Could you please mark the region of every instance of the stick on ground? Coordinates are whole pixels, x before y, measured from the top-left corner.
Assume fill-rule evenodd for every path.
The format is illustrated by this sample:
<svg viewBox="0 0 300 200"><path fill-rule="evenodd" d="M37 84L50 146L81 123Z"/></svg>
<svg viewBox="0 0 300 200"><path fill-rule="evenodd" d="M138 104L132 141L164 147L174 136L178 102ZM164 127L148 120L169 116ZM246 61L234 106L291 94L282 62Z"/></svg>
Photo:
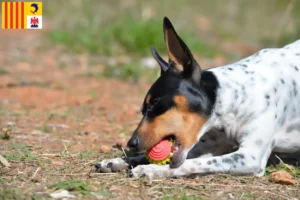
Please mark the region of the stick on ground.
<svg viewBox="0 0 300 200"><path fill-rule="evenodd" d="M6 167L10 167L10 165L8 161L7 162L6 158L4 158L0 153L0 163L1 163Z"/></svg>

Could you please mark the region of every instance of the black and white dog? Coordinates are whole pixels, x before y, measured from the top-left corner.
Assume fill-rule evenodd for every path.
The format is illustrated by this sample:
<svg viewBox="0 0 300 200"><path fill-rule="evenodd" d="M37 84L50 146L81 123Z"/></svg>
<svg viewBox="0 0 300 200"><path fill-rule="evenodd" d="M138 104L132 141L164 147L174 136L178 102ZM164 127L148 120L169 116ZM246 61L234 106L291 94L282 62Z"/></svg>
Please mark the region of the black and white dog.
<svg viewBox="0 0 300 200"><path fill-rule="evenodd" d="M145 98L142 109L143 118L128 143L128 147L138 152L145 151L164 139L171 138L174 142L172 159L170 165L163 165L147 164L145 156L141 155L133 158L104 160L95 165L99 172L116 171L126 168L131 165L135 166L130 173L135 177L145 175L151 178L164 177L177 177L195 174L218 173L229 173L235 175L250 175L263 176L269 156L272 152L291 153L300 152L300 40L279 49L264 49L249 57L232 64L203 71L200 67L187 46L177 34L168 18L164 18L163 27L165 39L169 57L169 62L164 61L152 47L152 54L161 67L161 75L149 90ZM234 145L238 148L233 150Z"/></svg>

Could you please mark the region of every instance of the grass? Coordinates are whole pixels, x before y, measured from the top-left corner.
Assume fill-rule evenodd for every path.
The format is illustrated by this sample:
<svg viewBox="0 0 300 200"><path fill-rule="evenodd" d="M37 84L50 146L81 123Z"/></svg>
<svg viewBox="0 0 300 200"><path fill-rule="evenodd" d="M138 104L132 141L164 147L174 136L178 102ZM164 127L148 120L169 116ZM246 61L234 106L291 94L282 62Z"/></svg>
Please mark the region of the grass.
<svg viewBox="0 0 300 200"><path fill-rule="evenodd" d="M17 144L12 144L10 154L4 154L3 156L9 161L13 161L30 160L35 160L38 158L35 156L31 155L32 151L26 147L26 146L22 144L16 143Z"/></svg>
<svg viewBox="0 0 300 200"><path fill-rule="evenodd" d="M105 67L103 72L102 75L107 78L115 78L123 80L136 81L140 81L138 80L143 79L149 81L153 81L158 77L160 72L159 71L158 67L154 69L149 69L142 66L138 64L124 64L126 65L113 66L109 66Z"/></svg>
<svg viewBox="0 0 300 200"><path fill-rule="evenodd" d="M41 131L45 133L52 133L53 131L53 129L49 126L46 124L42 124L44 125L40 126L40 131Z"/></svg>
<svg viewBox="0 0 300 200"><path fill-rule="evenodd" d="M0 75L4 75L8 73L6 70L1 67L0 68Z"/></svg>
<svg viewBox="0 0 300 200"><path fill-rule="evenodd" d="M248 193L244 193L243 195L242 193L242 198L247 199L256 199L256 195L254 194Z"/></svg>
<svg viewBox="0 0 300 200"><path fill-rule="evenodd" d="M192 196L185 194L178 194L175 193L171 194L164 194L166 195L161 198L164 200L171 200L175 199L180 200L203 200L203 197L199 196Z"/></svg>
<svg viewBox="0 0 300 200"><path fill-rule="evenodd" d="M79 155L80 160L86 161L89 160L93 152L93 150L89 149L88 150L80 152Z"/></svg>
<svg viewBox="0 0 300 200"><path fill-rule="evenodd" d="M79 180L68 180L66 181L59 182L55 184L54 184L53 188L56 190L58 190L62 189L67 190L72 192L76 192L81 194L86 195L90 194L91 190L91 186L87 183L85 181Z"/></svg>
<svg viewBox="0 0 300 200"><path fill-rule="evenodd" d="M266 169L265 176L269 176L272 172L278 171L280 170L290 172L288 173L292 174L292 176L296 178L296 177L300 176L300 169L298 165L298 167L294 167L286 164L284 162L280 161L280 163L278 165L274 166L268 166Z"/></svg>
<svg viewBox="0 0 300 200"><path fill-rule="evenodd" d="M56 44L62 45L70 51L78 53L86 53L93 54L118 56L119 55L130 55L143 56L150 55L150 45L152 45L161 53L166 53L165 42L164 42L161 23L163 19L157 18L153 18L145 20L141 20L129 14L125 14L122 18L116 20L112 19L101 25L101 27L92 27L93 25L88 23L86 24L79 24L69 29L61 29L53 30L48 33L50 40ZM207 57L214 57L218 52L216 47L200 39L195 35L190 32L184 31L180 33L181 35L191 49L195 52Z"/></svg>
<svg viewBox="0 0 300 200"><path fill-rule="evenodd" d="M23 199L25 200L26 198L24 194L24 193L25 192L20 189L16 188L12 188L6 189L2 188L1 190L0 188L0 200L23 200Z"/></svg>

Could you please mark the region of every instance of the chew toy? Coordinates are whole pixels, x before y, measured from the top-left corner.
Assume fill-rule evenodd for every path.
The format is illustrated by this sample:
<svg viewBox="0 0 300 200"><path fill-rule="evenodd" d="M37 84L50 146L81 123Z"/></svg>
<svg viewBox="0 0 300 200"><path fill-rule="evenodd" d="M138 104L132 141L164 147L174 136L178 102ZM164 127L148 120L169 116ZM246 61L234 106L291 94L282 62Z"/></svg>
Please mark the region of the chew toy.
<svg viewBox="0 0 300 200"><path fill-rule="evenodd" d="M172 156L171 151L172 146L172 142L168 140L163 140L157 144L150 149L146 152L146 157L149 162L153 164L164 165L170 162Z"/></svg>

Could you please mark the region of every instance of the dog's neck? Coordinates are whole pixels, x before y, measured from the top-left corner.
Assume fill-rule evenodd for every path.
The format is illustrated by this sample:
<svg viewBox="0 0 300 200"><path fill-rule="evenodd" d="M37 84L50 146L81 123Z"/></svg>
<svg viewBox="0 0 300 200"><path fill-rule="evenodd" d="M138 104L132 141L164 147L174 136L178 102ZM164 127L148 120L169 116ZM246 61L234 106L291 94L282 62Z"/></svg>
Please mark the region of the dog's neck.
<svg viewBox="0 0 300 200"><path fill-rule="evenodd" d="M224 66L226 67L221 67L216 70L208 70L203 72L202 80L201 82L202 86L201 86L205 93L211 103L211 111L207 122L200 132L199 137L203 135L206 132L214 128L215 129L225 130L228 137L234 139L236 136L237 129L239 125L236 120L239 115L243 112L241 109L240 105L248 102L249 100L245 99L245 87L241 84L239 80L234 77L238 76L229 77L226 73L228 66Z"/></svg>

